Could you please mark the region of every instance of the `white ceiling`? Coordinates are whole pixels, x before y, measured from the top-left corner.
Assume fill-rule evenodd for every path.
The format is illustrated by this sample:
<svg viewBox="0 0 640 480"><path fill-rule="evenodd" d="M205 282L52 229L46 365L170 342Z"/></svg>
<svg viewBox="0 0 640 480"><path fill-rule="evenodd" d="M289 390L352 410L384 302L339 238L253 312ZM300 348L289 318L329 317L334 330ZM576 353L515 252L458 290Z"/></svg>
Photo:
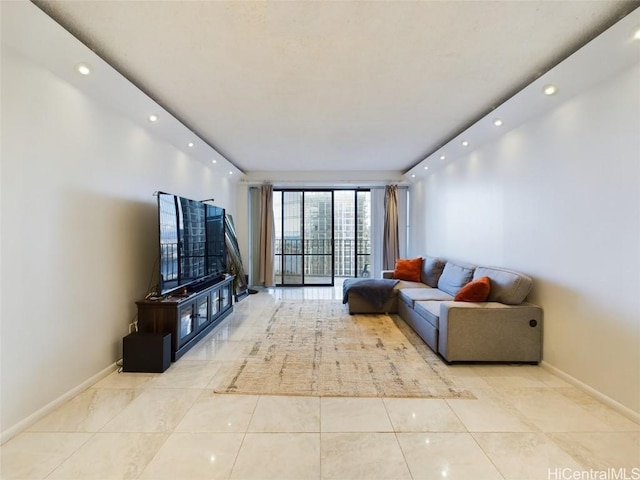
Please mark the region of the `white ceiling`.
<svg viewBox="0 0 640 480"><path fill-rule="evenodd" d="M244 172L275 171L407 171L640 4L636 1L514 1L331 2L123 1L81 2L53 0L36 4Z"/></svg>

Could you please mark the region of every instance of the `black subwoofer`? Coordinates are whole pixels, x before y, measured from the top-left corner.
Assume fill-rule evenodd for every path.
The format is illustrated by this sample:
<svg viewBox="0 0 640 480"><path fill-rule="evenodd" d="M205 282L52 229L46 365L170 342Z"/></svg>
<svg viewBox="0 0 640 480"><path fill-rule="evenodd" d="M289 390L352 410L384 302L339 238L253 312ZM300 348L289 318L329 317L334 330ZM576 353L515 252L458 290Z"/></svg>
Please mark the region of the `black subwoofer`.
<svg viewBox="0 0 640 480"><path fill-rule="evenodd" d="M164 372L170 365L171 361L171 333L143 333L138 332L127 335L123 339L123 372L137 372L160 373Z"/></svg>

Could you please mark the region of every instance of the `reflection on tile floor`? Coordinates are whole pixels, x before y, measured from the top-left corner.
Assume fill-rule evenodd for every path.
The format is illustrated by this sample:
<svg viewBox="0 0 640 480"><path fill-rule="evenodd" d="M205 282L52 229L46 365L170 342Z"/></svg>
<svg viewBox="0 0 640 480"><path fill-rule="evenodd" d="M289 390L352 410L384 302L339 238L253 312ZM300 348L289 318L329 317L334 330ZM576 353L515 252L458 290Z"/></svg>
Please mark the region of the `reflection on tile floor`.
<svg viewBox="0 0 640 480"><path fill-rule="evenodd" d="M113 373L1 446L0 479L188 479L391 479L548 479L581 472L621 469L630 478L640 478L640 426L538 366L507 365L442 365L457 383L474 392L476 400L287 397L213 394L217 371L230 362L247 355L252 346L245 340L269 318L278 300L329 299L342 297L339 287L269 289L250 296L236 304L234 313L163 374Z"/></svg>

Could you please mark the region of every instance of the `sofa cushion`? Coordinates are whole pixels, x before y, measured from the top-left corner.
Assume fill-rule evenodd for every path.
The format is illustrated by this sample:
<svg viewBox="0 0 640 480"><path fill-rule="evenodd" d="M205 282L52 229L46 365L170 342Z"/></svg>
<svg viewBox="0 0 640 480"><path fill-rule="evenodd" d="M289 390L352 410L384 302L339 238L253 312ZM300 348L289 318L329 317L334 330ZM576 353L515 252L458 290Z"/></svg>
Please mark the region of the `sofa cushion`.
<svg viewBox="0 0 640 480"><path fill-rule="evenodd" d="M468 283L472 279L474 272L474 266L466 264L458 264L448 261L445 266L443 272L438 281L438 289L439 289L453 296L455 296L462 287Z"/></svg>
<svg viewBox="0 0 640 480"><path fill-rule="evenodd" d="M439 323L440 309L441 301L419 301L415 303L415 312L420 314L423 317L437 329L439 328Z"/></svg>
<svg viewBox="0 0 640 480"><path fill-rule="evenodd" d="M509 305L518 305L524 302L532 287L532 279L526 275L508 270L496 268L482 267L477 267L474 273L474 278L489 277L491 285L488 301L503 303Z"/></svg>
<svg viewBox="0 0 640 480"><path fill-rule="evenodd" d="M463 286L455 296L454 301L470 302L486 302L487 299L490 293L490 279L486 276L475 279Z"/></svg>
<svg viewBox="0 0 640 480"><path fill-rule="evenodd" d="M402 290L408 288L428 288L426 285L420 282L415 282L403 280L399 280L398 283L395 288L397 290Z"/></svg>
<svg viewBox="0 0 640 480"><path fill-rule="evenodd" d="M400 299L413 308L416 301L432 301L453 300L454 297L436 288L406 288L399 291L399 295Z"/></svg>
<svg viewBox="0 0 640 480"><path fill-rule="evenodd" d="M423 260L421 256L413 259L397 259L393 275L393 279L399 279L403 280L421 282L421 276L422 266Z"/></svg>
<svg viewBox="0 0 640 480"><path fill-rule="evenodd" d="M435 257L427 256L423 256L421 279L422 282L431 287L437 287L439 279L443 271L445 265L445 261L441 259Z"/></svg>

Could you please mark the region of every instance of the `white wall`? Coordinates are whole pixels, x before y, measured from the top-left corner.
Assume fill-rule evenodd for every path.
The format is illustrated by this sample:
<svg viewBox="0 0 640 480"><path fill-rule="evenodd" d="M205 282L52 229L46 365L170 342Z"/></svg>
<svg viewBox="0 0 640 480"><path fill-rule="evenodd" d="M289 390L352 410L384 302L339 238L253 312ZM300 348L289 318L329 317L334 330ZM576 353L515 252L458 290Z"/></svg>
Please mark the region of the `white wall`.
<svg viewBox="0 0 640 480"><path fill-rule="evenodd" d="M154 191L161 190L196 199L216 197L215 203L235 213L235 184L147 131L3 44L1 88L2 99L1 150L1 279L1 418L3 433L114 363L121 355L121 343L136 312L134 302L147 292L157 255L157 217Z"/></svg>
<svg viewBox="0 0 640 480"><path fill-rule="evenodd" d="M408 235L407 242L408 254L411 256L418 256L427 253L422 251L426 246L426 236L425 213L426 199L425 182L418 181L409 187L408 196Z"/></svg>
<svg viewBox="0 0 640 480"><path fill-rule="evenodd" d="M640 414L640 82L640 67L636 66L568 101L549 113L505 134L497 141L485 145L430 175L412 187L412 254L428 253L484 265L489 264L517 269L534 276L534 289L529 299L544 307L544 361Z"/></svg>

